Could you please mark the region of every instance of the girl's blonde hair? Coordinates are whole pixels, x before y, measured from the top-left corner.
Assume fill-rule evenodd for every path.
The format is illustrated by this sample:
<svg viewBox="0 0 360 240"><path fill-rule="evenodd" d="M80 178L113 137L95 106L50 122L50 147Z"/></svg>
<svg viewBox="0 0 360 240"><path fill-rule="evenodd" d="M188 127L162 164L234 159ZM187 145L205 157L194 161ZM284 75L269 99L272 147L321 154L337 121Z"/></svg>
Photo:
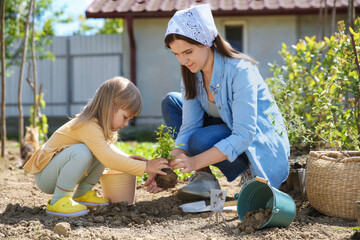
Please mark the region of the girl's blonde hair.
<svg viewBox="0 0 360 240"><path fill-rule="evenodd" d="M106 81L96 90L95 97L89 101L82 111L82 112L76 115L74 123L71 127L76 128L83 124L85 124L94 118L98 120L100 125L103 129L106 141L110 143L117 141L118 133L111 130L111 124L114 112L120 108L121 109L129 113L133 116L136 116L140 114L142 107L142 101L140 93L137 87L132 82L125 78L121 77L115 77Z"/></svg>

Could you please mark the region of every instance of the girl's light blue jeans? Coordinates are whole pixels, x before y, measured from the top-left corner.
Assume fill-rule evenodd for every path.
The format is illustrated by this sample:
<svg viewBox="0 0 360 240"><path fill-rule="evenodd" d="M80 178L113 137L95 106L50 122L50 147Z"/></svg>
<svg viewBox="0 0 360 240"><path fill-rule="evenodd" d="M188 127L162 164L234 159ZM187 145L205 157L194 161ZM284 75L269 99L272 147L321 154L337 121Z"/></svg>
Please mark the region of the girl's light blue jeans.
<svg viewBox="0 0 360 240"><path fill-rule="evenodd" d="M214 118L205 113L204 116L204 122L203 127L199 129L190 136L188 144L189 148L189 155L192 156L199 154L213 147L219 141L231 135L231 131L222 120L221 118ZM182 123L182 98L180 93L176 92L171 92L166 95L162 101L162 114L166 125L179 130ZM245 153L241 153L235 161L231 162L227 160L214 164L214 166L218 167L230 183L249 168L249 160Z"/></svg>
<svg viewBox="0 0 360 240"><path fill-rule="evenodd" d="M67 190L72 191L78 183L78 192L81 188L81 193L85 193L90 190L98 181L104 170L104 165L97 160L85 144L75 144L63 150L52 159L41 172L34 175L35 181L40 190L49 194L53 194L57 186ZM74 197L80 197L79 195Z"/></svg>

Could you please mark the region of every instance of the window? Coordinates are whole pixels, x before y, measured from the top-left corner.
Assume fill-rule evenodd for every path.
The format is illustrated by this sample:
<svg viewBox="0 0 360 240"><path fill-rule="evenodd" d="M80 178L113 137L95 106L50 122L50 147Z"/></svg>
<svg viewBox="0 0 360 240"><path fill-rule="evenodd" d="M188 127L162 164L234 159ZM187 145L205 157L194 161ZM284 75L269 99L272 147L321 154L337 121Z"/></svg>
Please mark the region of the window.
<svg viewBox="0 0 360 240"><path fill-rule="evenodd" d="M226 25L225 28L225 36L226 40L230 43L232 47L241 52L244 52L244 26L242 25Z"/></svg>

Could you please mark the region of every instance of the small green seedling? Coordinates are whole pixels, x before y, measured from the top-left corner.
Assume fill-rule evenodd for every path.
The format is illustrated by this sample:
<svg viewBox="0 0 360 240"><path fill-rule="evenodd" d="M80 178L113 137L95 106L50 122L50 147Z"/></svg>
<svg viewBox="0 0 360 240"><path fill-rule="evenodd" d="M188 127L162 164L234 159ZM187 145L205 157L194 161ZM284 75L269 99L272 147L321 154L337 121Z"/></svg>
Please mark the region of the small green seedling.
<svg viewBox="0 0 360 240"><path fill-rule="evenodd" d="M155 132L158 137L155 139L158 141L158 145L155 149L152 156L155 158L164 158L168 160L168 161L172 161L170 160L175 158L169 153L176 147L174 138L175 130L170 127L161 124Z"/></svg>
<svg viewBox="0 0 360 240"><path fill-rule="evenodd" d="M158 141L158 145L155 149L152 156L155 158L164 158L168 160L170 162L175 157L170 154L172 150L176 147L174 138L175 130L168 126L162 124L158 127L157 131L155 131L157 136L156 140ZM159 188L160 187L165 189L169 188L172 188L176 186L178 176L175 172L168 168L167 169L163 169L161 170L167 173L167 175L156 175L155 180Z"/></svg>

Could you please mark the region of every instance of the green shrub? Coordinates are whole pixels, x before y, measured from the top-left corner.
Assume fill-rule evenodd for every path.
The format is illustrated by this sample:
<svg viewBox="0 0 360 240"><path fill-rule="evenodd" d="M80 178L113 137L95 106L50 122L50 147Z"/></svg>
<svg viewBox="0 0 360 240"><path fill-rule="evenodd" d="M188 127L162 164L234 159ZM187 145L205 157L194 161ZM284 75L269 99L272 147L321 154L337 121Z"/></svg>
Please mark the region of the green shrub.
<svg viewBox="0 0 360 240"><path fill-rule="evenodd" d="M288 132L290 143L294 145L309 143L314 147L359 150L360 114L360 90L359 67L357 61L360 47L360 17L355 22L355 28L350 30L350 35L344 33L345 27L343 21L339 23L339 31L329 38L325 37L322 41L317 41L315 37L306 37L290 49L284 43L280 52L284 65L273 64L270 69L273 73L273 77L269 79L272 92L283 114Z"/></svg>

